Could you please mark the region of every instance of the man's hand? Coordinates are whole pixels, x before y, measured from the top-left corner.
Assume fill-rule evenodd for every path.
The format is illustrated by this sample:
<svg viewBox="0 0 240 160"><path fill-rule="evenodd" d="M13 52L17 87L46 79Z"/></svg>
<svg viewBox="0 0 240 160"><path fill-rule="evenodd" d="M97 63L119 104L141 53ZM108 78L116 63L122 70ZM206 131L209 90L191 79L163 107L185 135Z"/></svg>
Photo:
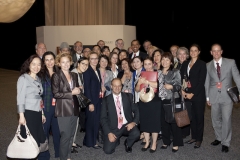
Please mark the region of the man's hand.
<svg viewBox="0 0 240 160"><path fill-rule="evenodd" d="M134 126L135 128L136 124L135 122L132 122L125 126L126 128L127 126L127 130L130 131Z"/></svg>
<svg viewBox="0 0 240 160"><path fill-rule="evenodd" d="M113 133L109 133L108 136L109 141L111 142L115 142L117 138Z"/></svg>
<svg viewBox="0 0 240 160"><path fill-rule="evenodd" d="M207 105L210 106L211 106L211 104L208 100L207 102Z"/></svg>
<svg viewBox="0 0 240 160"><path fill-rule="evenodd" d="M94 111L94 106L95 105L91 104L89 106L89 111L92 112Z"/></svg>

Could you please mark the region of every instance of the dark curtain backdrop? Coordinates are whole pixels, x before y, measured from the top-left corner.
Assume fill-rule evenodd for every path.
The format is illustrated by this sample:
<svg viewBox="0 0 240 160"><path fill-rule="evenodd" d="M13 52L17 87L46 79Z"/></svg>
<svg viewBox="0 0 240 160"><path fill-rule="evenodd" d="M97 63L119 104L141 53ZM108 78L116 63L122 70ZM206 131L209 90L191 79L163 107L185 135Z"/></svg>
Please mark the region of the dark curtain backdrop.
<svg viewBox="0 0 240 160"><path fill-rule="evenodd" d="M188 49L191 44L195 43L199 44L202 50L200 58L208 63L212 58L210 53L211 45L215 43L221 44L224 51L222 56L229 58L234 58L236 61L238 66L240 66L240 62L237 58L239 54L239 43L240 29L239 27L240 11L237 7L237 2L219 1L215 2L209 1L205 2L187 1L189 2L181 1L157 1L149 0L144 3L140 2L137 0L126 0L125 19L126 25L136 25L137 37L141 44L146 40L150 40L153 44L165 51L169 51L170 46L174 44L187 47Z"/></svg>
<svg viewBox="0 0 240 160"><path fill-rule="evenodd" d="M195 1L190 3L177 1L156 1L150 0L146 1L132 0L125 0L125 25L136 25L137 33L137 38L140 42L142 44L144 40L150 40L155 45L165 51L169 51L169 47L173 44L189 47L192 43L197 43L201 46L202 50L200 57L205 61L210 61L212 57L209 52L210 48L213 43L220 43L224 51L223 56L230 58L234 58L239 66L240 62L237 58L239 54L239 45L240 27L239 22L240 16L240 11L236 2L220 2L208 4L207 2L196 3ZM35 53L36 35L36 27L45 25L44 6L44 0L36 0L36 1L27 13L21 18L15 22L11 23L0 23L1 37L0 35L1 57L0 67L2 68L18 70L26 58ZM127 47L131 44L124 44Z"/></svg>

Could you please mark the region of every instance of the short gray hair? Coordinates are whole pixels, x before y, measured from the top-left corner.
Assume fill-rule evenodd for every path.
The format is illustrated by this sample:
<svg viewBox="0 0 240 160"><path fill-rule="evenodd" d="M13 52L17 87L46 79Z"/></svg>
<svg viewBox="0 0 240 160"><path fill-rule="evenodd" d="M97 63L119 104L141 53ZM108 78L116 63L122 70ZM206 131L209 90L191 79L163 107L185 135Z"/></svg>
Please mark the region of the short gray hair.
<svg viewBox="0 0 240 160"><path fill-rule="evenodd" d="M184 51L187 56L188 59L189 55L189 52L187 48L185 47L179 47L176 53L177 57L178 55L180 50Z"/></svg>

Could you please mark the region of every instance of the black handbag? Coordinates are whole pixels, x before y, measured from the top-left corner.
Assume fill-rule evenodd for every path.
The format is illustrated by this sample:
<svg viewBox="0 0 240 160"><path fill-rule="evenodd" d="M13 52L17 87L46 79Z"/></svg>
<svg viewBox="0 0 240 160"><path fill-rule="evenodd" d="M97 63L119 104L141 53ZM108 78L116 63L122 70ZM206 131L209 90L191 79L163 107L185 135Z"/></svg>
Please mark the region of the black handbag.
<svg viewBox="0 0 240 160"><path fill-rule="evenodd" d="M185 101L183 97L182 97L180 93L179 96L180 94L180 98L175 98L173 93L173 95L171 101L171 103L169 104L165 104L164 103L163 108L165 112L165 121L168 123L176 123L175 117L175 113L181 112L182 111L186 109L188 114L188 116L191 122L192 117L191 110L192 103L189 101Z"/></svg>
<svg viewBox="0 0 240 160"><path fill-rule="evenodd" d="M235 87L231 87L227 89L227 93L228 93L230 97L234 104L235 103L239 103L240 102L239 98L239 94L237 86L233 86Z"/></svg>
<svg viewBox="0 0 240 160"><path fill-rule="evenodd" d="M76 96L78 100L78 102L81 108L86 108L90 103L91 105L91 100L86 97L83 93L81 93L77 95Z"/></svg>

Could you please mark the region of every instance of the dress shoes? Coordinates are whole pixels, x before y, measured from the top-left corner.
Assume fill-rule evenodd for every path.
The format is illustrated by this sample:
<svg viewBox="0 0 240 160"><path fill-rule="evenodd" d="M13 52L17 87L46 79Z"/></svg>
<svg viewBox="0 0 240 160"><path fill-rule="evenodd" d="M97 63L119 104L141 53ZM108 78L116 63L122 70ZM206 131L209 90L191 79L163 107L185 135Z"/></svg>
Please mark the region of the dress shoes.
<svg viewBox="0 0 240 160"><path fill-rule="evenodd" d="M172 152L174 152L174 153L178 151L179 148L177 149L172 148Z"/></svg>
<svg viewBox="0 0 240 160"><path fill-rule="evenodd" d="M74 148L72 148L71 153L78 153L78 151Z"/></svg>
<svg viewBox="0 0 240 160"><path fill-rule="evenodd" d="M145 145L147 143L145 142L141 142L141 145Z"/></svg>
<svg viewBox="0 0 240 160"><path fill-rule="evenodd" d="M163 145L159 148L162 149L167 149L169 145Z"/></svg>
<svg viewBox="0 0 240 160"><path fill-rule="evenodd" d="M150 147L150 142L148 146L147 147L147 148L142 147L141 149L143 152L148 150ZM145 143L146 143L146 142L145 141Z"/></svg>
<svg viewBox="0 0 240 160"><path fill-rule="evenodd" d="M98 145L93 146L94 149L101 149L102 147Z"/></svg>
<svg viewBox="0 0 240 160"><path fill-rule="evenodd" d="M131 153L132 152L132 148L127 145L127 138L124 143L125 147L125 150L127 153Z"/></svg>
<svg viewBox="0 0 240 160"><path fill-rule="evenodd" d="M229 150L229 147L224 145L222 145L222 152L226 152L226 154Z"/></svg>
<svg viewBox="0 0 240 160"><path fill-rule="evenodd" d="M216 140L212 142L211 145L216 146L220 144L222 142L220 141Z"/></svg>
<svg viewBox="0 0 240 160"><path fill-rule="evenodd" d="M74 145L71 146L74 148L82 148L82 146L78 144Z"/></svg>
<svg viewBox="0 0 240 160"><path fill-rule="evenodd" d="M192 139L185 142L187 144L191 144L197 141L194 139Z"/></svg>
<svg viewBox="0 0 240 160"><path fill-rule="evenodd" d="M155 150L151 149L150 148L150 153L154 153L157 149L157 145L156 144L156 149Z"/></svg>
<svg viewBox="0 0 240 160"><path fill-rule="evenodd" d="M195 150L197 148L200 148L202 142L201 141L197 141L194 146Z"/></svg>

